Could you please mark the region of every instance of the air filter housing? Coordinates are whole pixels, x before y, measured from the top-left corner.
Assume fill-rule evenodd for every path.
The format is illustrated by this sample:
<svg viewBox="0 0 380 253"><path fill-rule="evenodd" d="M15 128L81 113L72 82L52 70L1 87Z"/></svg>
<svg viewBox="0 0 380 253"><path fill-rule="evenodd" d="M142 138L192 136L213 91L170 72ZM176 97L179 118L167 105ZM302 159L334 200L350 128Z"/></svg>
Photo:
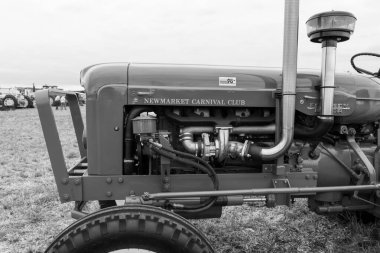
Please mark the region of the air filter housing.
<svg viewBox="0 0 380 253"><path fill-rule="evenodd" d="M355 26L356 18L352 13L341 11L331 11L329 12L325 12L314 15L306 22L307 30L307 34L312 42L320 43L324 40L331 39L335 40L339 42L349 40L350 36L354 31Z"/></svg>

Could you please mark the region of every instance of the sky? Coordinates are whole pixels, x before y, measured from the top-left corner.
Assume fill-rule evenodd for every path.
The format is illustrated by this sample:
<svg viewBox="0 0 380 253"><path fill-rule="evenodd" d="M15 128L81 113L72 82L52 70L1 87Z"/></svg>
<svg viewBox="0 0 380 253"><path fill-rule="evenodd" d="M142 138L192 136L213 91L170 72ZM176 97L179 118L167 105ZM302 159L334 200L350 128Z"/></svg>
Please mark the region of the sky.
<svg viewBox="0 0 380 253"><path fill-rule="evenodd" d="M62 86L79 84L79 71L89 65L107 62L130 62L177 63L277 67L281 67L282 59L283 23L284 1L279 0L111 0L2 0L0 4L0 24L1 28L0 53L0 85L33 85L40 86L45 84ZM298 67L320 70L321 61L321 46L311 42L307 39L305 22L311 16L322 11L339 10L352 12L357 18L355 31L350 40L339 44L337 50L337 72L353 71L349 62L351 56L360 52L380 52L380 0L300 0L300 13ZM370 61L370 66L377 70L380 66L380 61L374 62Z"/></svg>

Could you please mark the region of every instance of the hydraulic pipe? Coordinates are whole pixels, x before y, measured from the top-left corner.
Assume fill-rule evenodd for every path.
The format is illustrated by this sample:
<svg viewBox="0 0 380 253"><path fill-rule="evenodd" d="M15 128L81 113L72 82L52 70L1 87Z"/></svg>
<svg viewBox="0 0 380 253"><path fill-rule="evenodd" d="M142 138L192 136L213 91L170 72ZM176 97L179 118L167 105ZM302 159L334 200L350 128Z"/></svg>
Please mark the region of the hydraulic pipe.
<svg viewBox="0 0 380 253"><path fill-rule="evenodd" d="M160 199L175 198L203 197L222 196L250 195L256 195L279 194L303 194L310 193L333 192L346 192L366 190L380 190L380 183L375 185L358 185L340 186L318 187L303 187L281 188L267 188L257 189L235 190L208 191L182 192L157 193L151 194L147 194L142 196L144 200Z"/></svg>
<svg viewBox="0 0 380 253"><path fill-rule="evenodd" d="M254 144L248 146L247 154L256 158L263 160L273 160L284 154L291 144L293 140L294 130L296 84L297 72L297 60L298 40L299 0L286 0L285 3L284 41L283 48L283 82L281 95L282 97L282 113L281 128L281 138L275 146L268 148L264 148Z"/></svg>
<svg viewBox="0 0 380 253"><path fill-rule="evenodd" d="M275 132L275 124L267 124L269 125L249 126L245 126L233 127L231 130L231 134L248 134L261 135L274 134Z"/></svg>
<svg viewBox="0 0 380 253"><path fill-rule="evenodd" d="M211 126L189 126L191 127L187 127L183 128L180 130L181 134L185 134L187 133L192 134L209 133L214 132L215 128Z"/></svg>
<svg viewBox="0 0 380 253"><path fill-rule="evenodd" d="M274 134L275 130L275 124L268 124L268 125L246 126L244 126L232 127L230 133L233 134L252 134L259 135L270 134ZM181 129L181 134L190 133L188 134L192 134L211 133L215 131L215 128L211 126L189 126L191 127L186 127Z"/></svg>

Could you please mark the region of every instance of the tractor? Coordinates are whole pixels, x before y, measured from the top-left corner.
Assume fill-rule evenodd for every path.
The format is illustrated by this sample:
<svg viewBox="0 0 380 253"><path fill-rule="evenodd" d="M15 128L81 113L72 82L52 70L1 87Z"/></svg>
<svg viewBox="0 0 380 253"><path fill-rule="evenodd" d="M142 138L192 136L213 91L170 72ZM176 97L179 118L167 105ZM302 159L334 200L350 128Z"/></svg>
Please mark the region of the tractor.
<svg viewBox="0 0 380 253"><path fill-rule="evenodd" d="M34 100L33 96L29 96L25 93L22 93L19 88L13 87L11 88L0 88L0 109L5 110L20 108L33 108L34 106Z"/></svg>
<svg viewBox="0 0 380 253"><path fill-rule="evenodd" d="M316 14L306 21L307 32L311 41L322 46L322 71L297 70L299 0L285 0L284 22L283 63L282 70L249 67L123 63L97 64L81 70L80 81L86 91L86 125L83 121L76 93L50 89L37 92L37 107L59 195L61 202L75 202L71 215L78 220L61 232L49 245L45 252L109 252L125 249L140 249L152 252L215 252L208 239L186 219L216 218L221 216L223 206L241 205L253 200L252 196L262 196L267 206L290 205L292 199L307 198L310 209L320 214L343 212L365 212L375 217L380 217L380 186L379 182L380 154L380 89L378 81L379 74L357 67L353 58L352 65L361 75L335 73L337 44L347 41L353 33L356 19L350 12L332 11ZM63 94L67 95L81 159L75 166L67 169L49 97ZM87 201L99 201L100 210L87 214L83 209Z"/></svg>

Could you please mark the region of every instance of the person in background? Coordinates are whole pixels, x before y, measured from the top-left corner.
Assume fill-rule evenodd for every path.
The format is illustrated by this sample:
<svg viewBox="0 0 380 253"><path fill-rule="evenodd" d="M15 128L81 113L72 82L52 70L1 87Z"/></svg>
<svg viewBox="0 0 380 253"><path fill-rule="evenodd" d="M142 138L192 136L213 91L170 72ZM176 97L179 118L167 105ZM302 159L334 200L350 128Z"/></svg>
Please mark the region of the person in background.
<svg viewBox="0 0 380 253"><path fill-rule="evenodd" d="M63 110L63 107L66 111L66 106L67 100L66 102L66 98L63 94L63 96L61 96L60 103L61 110Z"/></svg>
<svg viewBox="0 0 380 253"><path fill-rule="evenodd" d="M56 108L57 111L58 109L58 108L60 105L60 98L61 100L60 96L57 95L54 100Z"/></svg>

